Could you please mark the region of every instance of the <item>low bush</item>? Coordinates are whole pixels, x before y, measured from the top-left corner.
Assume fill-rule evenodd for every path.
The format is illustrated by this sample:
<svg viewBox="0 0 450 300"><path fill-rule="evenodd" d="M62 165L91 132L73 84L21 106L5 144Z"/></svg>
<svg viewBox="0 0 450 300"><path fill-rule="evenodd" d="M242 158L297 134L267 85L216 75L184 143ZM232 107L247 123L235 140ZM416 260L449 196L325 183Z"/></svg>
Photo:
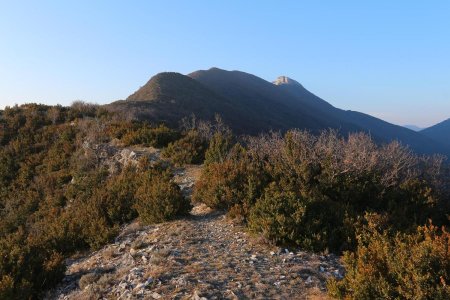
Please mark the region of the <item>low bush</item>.
<svg viewBox="0 0 450 300"><path fill-rule="evenodd" d="M0 240L0 293L1 299L25 299L29 298L33 295L39 295L42 290L51 287L63 278L65 270L64 260L62 255L45 246L47 245L39 241L34 241L30 243L24 243L24 238L25 234L22 229L17 232L12 234Z"/></svg>
<svg viewBox="0 0 450 300"><path fill-rule="evenodd" d="M343 259L346 270L346 276L342 281L332 280L328 282L329 295L342 299L450 299L450 285L448 285L450 276L450 234L444 230L430 224L418 227L416 233L410 234L393 234L386 231L381 232L373 227L365 230L358 239L358 246L356 252L346 252Z"/></svg>
<svg viewBox="0 0 450 300"><path fill-rule="evenodd" d="M256 161L252 161L246 150L237 144L231 150L227 158L222 162L212 162L206 165L202 173L200 178L196 183L192 198L194 202L201 202L213 208L224 209L228 209L232 208L236 214L239 210L242 218L247 218L249 210L262 193L267 183L267 176L263 169L262 165Z"/></svg>
<svg viewBox="0 0 450 300"><path fill-rule="evenodd" d="M333 131L325 131L319 137L303 131L292 130L286 133L284 137L277 133L247 138L242 145L234 146L226 155L214 156L206 165L200 178L196 184L193 195L194 201L203 202L211 207L229 210L229 215L243 220L255 232L261 232L267 239L280 244L290 244L316 251L327 250L337 252L356 248L356 232L362 223L361 218L368 212L384 213L392 230L407 232L431 218L439 225L448 225L449 202L444 189L447 174L441 157L419 157L396 142L382 146L375 144L370 137L364 134L351 134L346 140ZM226 144L219 137L214 150L220 154L224 148L216 146Z"/></svg>
<svg viewBox="0 0 450 300"><path fill-rule="evenodd" d="M165 167L142 160L136 167L118 168L108 168L104 166L105 159L113 153L101 152L102 145L110 142L115 145L121 140L158 147L163 147L179 138L178 133L164 126L152 127L140 122L126 121L118 115L110 113L98 106L82 102L76 102L70 107L54 107L32 104L10 107L0 111L0 299L40 299L46 290L58 283L64 274L64 259L79 251L100 248L116 236L122 224L138 217L137 207L144 208L139 211L153 221L172 218L189 210L187 201L181 197L177 186L170 182L170 174L165 174L163 179L156 179ZM149 187L147 180L141 180L149 169L156 174L152 177L153 187ZM149 201L136 205L137 191L144 182L140 199ZM144 203L151 203L150 207L144 207ZM146 195L145 190L151 191Z"/></svg>
<svg viewBox="0 0 450 300"><path fill-rule="evenodd" d="M250 211L248 223L249 228L255 232L260 232L266 238L274 243L283 245L290 244L295 244L300 235L299 231L306 209L306 201L291 191L286 191L277 186L274 182L266 188L262 197L257 201Z"/></svg>
<svg viewBox="0 0 450 300"><path fill-rule="evenodd" d="M265 190L261 198L256 201L255 205L251 208L248 219L248 226L251 231L262 234L268 240L280 245L290 245L299 246L306 250L319 251L327 250L337 252L347 249L351 246L350 242L354 237L354 232L352 220L342 205L333 201L322 199L306 198L293 191L287 190L272 182Z"/></svg>
<svg viewBox="0 0 450 300"><path fill-rule="evenodd" d="M162 154L166 158L170 159L171 162L178 166L186 164L202 164L205 158L205 153L208 146L207 140L199 134L199 132L195 130L190 130L185 136L178 140L169 144L167 148L165 148Z"/></svg>
<svg viewBox="0 0 450 300"><path fill-rule="evenodd" d="M121 137L121 140L125 146L140 144L153 147L160 148L166 147L169 143L174 142L179 138L179 133L175 130L169 128L163 125L159 125L158 127L152 127L146 124L133 128L126 133Z"/></svg>
<svg viewBox="0 0 450 300"><path fill-rule="evenodd" d="M215 162L223 162L227 157L228 153L233 145L232 142L232 137L231 133L227 132L224 133L220 132L216 132L209 141L209 145L205 153L205 162L204 160L205 165Z"/></svg>
<svg viewBox="0 0 450 300"><path fill-rule="evenodd" d="M136 194L136 199L135 207L139 215L140 220L145 224L157 223L173 219L177 216L180 216L188 214L191 208L190 201L183 196L179 187L175 183L171 181L171 175L167 172L161 173L153 171L150 171L145 174L141 184Z"/></svg>
<svg viewBox="0 0 450 300"><path fill-rule="evenodd" d="M139 184L138 174L136 169L130 166L129 166L120 173L119 175L115 176L108 181L104 188L99 190L96 196L102 205L104 211L105 211L108 222L112 224L122 224L130 221L137 217L137 213L133 206L135 201L135 194Z"/></svg>

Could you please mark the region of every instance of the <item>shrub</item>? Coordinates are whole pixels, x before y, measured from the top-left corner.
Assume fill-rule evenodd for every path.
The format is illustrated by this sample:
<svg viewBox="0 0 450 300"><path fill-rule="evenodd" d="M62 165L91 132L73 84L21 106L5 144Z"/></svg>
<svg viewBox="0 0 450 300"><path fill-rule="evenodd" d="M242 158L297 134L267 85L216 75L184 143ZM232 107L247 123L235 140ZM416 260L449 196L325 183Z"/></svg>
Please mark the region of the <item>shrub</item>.
<svg viewBox="0 0 450 300"><path fill-rule="evenodd" d="M128 167L119 174L108 181L104 189L99 189L98 196L106 213L108 221L112 224L121 224L133 220L137 215L137 214L134 208L135 194L138 187L138 180L136 171L133 167Z"/></svg>
<svg viewBox="0 0 450 300"><path fill-rule="evenodd" d="M198 202L202 202L212 208L227 209L236 204L239 204L245 197L244 187L246 180L246 175L243 169L239 167L238 163L229 160L222 163L212 163L205 167L198 182L196 182L193 194L193 201Z"/></svg>
<svg viewBox="0 0 450 300"><path fill-rule="evenodd" d="M127 222L138 215L134 207L136 191L140 183L139 173L152 166L142 164L133 169L128 168L117 174L111 174L100 165L102 161L96 147L115 138L120 138L129 131L137 132L143 143L167 144L172 137L173 131L161 126L156 128L146 127L143 123L112 120L114 116L94 105L78 102L69 107L53 107L31 104L16 106L0 112L0 299L32 299L41 298L44 291L58 283L64 274L64 259L77 251L100 247L113 239L122 223Z"/></svg>
<svg viewBox="0 0 450 300"><path fill-rule="evenodd" d="M71 120L76 118L89 117L95 117L96 113L99 108L100 107L96 104L89 103L82 101L78 100L71 103L70 109L68 113L70 121Z"/></svg>
<svg viewBox="0 0 450 300"><path fill-rule="evenodd" d="M62 255L47 248L45 244L25 243L26 239L26 233L22 230L21 230L0 240L0 295L5 297L1 299L26 299L31 298L36 295L43 289L49 288L61 280L64 275L65 270L65 266Z"/></svg>
<svg viewBox="0 0 450 300"><path fill-rule="evenodd" d="M305 249L315 251L330 251L338 254L344 250L353 249L355 242L355 232L357 224L357 218L351 209L347 206L338 202L327 199L315 199L317 200L307 202L304 217L300 225L299 234L296 241L296 245L300 246Z"/></svg>
<svg viewBox="0 0 450 300"><path fill-rule="evenodd" d="M136 202L135 207L143 223L148 224L157 223L173 219L177 216L185 215L190 211L191 207L188 199L184 198L177 184L171 181L170 173L166 172L160 174L150 171L144 176L143 181L136 194L137 201Z"/></svg>
<svg viewBox="0 0 450 300"><path fill-rule="evenodd" d="M3 275L0 281L0 299L13 299L14 297L14 281L12 277L8 275Z"/></svg>
<svg viewBox="0 0 450 300"><path fill-rule="evenodd" d="M225 142L220 136L210 145L211 153L221 153L211 157L194 189L193 198L195 202L203 202L211 207L231 210L228 214L248 221L252 230L261 232L269 239L278 243L290 243L316 251L330 250L338 252L356 247L355 232L360 225L362 216L368 211L386 215L392 229L407 232L431 218L439 225L449 224L447 218L449 202L445 196L446 176L441 159L434 157L419 157L396 142L382 146L377 146L367 134L351 134L345 140L334 131L327 131L318 136L303 131L293 130L282 136L276 133L246 138L245 148L238 151L236 147L223 156Z"/></svg>
<svg viewBox="0 0 450 300"><path fill-rule="evenodd" d="M163 125L158 126L153 128L145 124L138 127L139 128L134 128L125 134L123 136L121 140L125 145L130 145L143 144L147 146L150 146L159 148L166 147L169 143L174 142L180 137L178 132Z"/></svg>
<svg viewBox="0 0 450 300"><path fill-rule="evenodd" d="M232 137L230 133L226 133L217 132L213 136L209 143L208 148L205 153L205 165L215 162L223 162L227 157L228 153L232 146Z"/></svg>
<svg viewBox="0 0 450 300"><path fill-rule="evenodd" d="M404 234L398 233L393 235L386 231L382 232L373 227L368 227L358 239L358 249L354 252L346 252L343 259L346 270L346 277L341 281L332 280L328 283L329 293L335 297L349 299L450 299L450 288L448 284L450 276L450 235L444 228L440 231L436 226L430 225L418 227L415 234Z"/></svg>
<svg viewBox="0 0 450 300"><path fill-rule="evenodd" d="M207 148L208 144L206 140L195 130L190 130L184 137L179 140L175 142L170 143L167 148L162 152L163 156L171 160L174 164L178 165L191 164L199 164L203 162L205 157L205 152Z"/></svg>
<svg viewBox="0 0 450 300"><path fill-rule="evenodd" d="M294 192L281 190L274 182L265 189L263 196L255 203L251 210L248 222L249 228L255 232L260 232L265 238L278 244L294 244L299 236L299 229L305 213L305 201L299 197Z"/></svg>
<svg viewBox="0 0 450 300"><path fill-rule="evenodd" d="M93 249L98 249L107 243L113 240L114 237L118 234L119 230L118 224L110 224L99 206L92 204L79 209L77 214L78 218L77 222L79 222L81 229L80 233L82 236L84 241Z"/></svg>
<svg viewBox="0 0 450 300"><path fill-rule="evenodd" d="M202 202L212 208L225 209L233 208L235 212L239 210L242 212L244 220L247 217L249 210L262 193L266 184L267 177L261 164L252 160L240 145L235 145L231 151L229 158L222 162L213 162L205 166L200 178L195 185L193 195L193 201L198 202Z"/></svg>
<svg viewBox="0 0 450 300"><path fill-rule="evenodd" d="M345 210L341 205L332 201L323 199L308 199L273 183L266 188L262 197L256 201L255 205L251 208L248 220L248 227L254 232L259 232L267 239L278 244L299 246L308 250L319 251L323 250L340 251L349 247L347 237L353 237L352 223Z"/></svg>

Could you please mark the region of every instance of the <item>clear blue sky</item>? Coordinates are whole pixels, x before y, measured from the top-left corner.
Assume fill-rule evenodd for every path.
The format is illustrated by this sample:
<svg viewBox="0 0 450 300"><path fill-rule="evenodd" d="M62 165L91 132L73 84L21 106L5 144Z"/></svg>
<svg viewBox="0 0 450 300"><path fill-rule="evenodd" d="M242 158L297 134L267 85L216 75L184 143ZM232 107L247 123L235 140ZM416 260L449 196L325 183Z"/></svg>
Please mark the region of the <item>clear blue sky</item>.
<svg viewBox="0 0 450 300"><path fill-rule="evenodd" d="M153 75L162 71L176 71L185 73L214 66L229 70L236 69L252 73L270 81L281 75L286 75L299 81L308 89L338 107L365 112L398 124L412 124L427 126L450 117L450 1L310 1L194 1L111 1L40 1L0 0L0 107L26 102L57 103L68 104L77 99L102 103L124 98L142 85Z"/></svg>

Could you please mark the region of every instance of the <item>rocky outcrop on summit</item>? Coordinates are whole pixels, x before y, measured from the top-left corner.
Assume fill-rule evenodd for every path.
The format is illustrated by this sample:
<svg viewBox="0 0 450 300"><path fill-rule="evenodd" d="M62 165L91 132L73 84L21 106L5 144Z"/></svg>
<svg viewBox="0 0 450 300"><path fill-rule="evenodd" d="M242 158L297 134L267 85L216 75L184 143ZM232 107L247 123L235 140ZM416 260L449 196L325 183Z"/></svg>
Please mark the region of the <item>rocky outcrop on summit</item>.
<svg viewBox="0 0 450 300"><path fill-rule="evenodd" d="M298 82L286 76L280 76L272 83L279 86L280 85L294 85L299 86L303 88L303 86Z"/></svg>

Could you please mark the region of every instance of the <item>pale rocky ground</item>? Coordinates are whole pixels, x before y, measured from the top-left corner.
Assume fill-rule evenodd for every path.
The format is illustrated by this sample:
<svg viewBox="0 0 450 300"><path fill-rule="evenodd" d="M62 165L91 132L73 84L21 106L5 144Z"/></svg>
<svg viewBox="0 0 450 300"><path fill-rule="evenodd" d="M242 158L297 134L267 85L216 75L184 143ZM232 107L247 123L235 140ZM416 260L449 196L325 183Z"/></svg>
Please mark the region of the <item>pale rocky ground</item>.
<svg viewBox="0 0 450 300"><path fill-rule="evenodd" d="M245 228L230 221L223 212L212 210L201 204L197 204L193 209L190 216L179 220L148 226L141 226L137 221L124 227L114 243L108 245L100 250L80 257L67 260L67 271L62 283L55 289L47 294L46 299L193 299L197 300L210 299L328 299L325 292L326 280L330 277L342 277L344 271L335 255L320 255L292 249L279 248L268 244L246 232ZM200 172L200 167L190 167L186 169L175 170L175 179L187 196Z"/></svg>

